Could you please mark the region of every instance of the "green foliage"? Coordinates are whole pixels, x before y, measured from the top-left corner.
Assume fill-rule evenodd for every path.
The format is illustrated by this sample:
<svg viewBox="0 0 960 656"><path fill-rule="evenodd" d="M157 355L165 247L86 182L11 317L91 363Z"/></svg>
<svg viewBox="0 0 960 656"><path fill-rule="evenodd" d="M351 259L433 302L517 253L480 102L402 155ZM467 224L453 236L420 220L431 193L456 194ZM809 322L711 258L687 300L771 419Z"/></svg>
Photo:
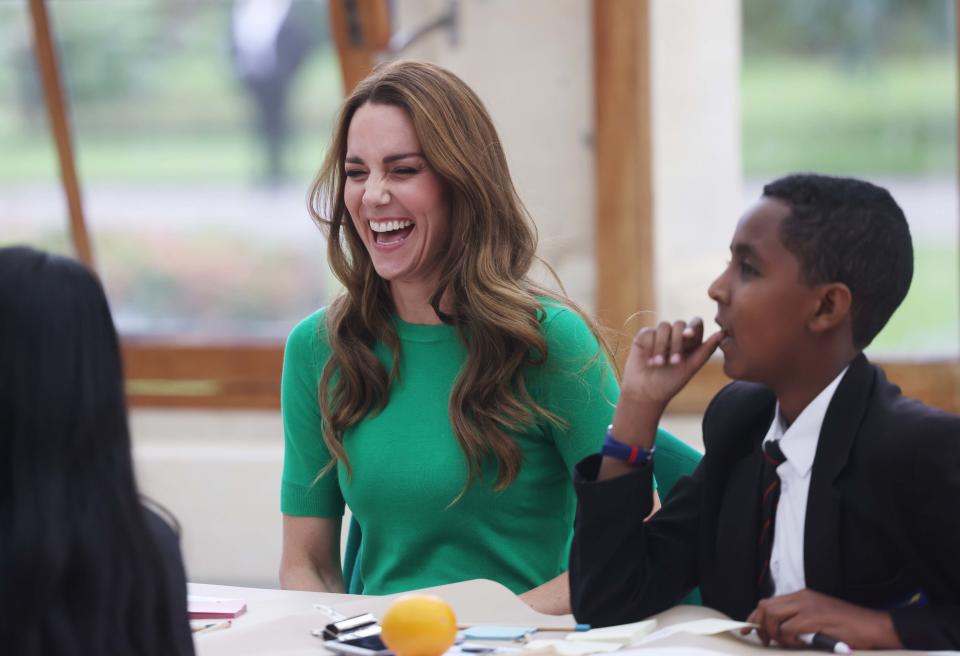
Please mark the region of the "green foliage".
<svg viewBox="0 0 960 656"><path fill-rule="evenodd" d="M850 65L890 57L894 58L952 54L954 47L954 0L742 0L743 32L743 49L747 58L755 56L803 56L830 57Z"/></svg>

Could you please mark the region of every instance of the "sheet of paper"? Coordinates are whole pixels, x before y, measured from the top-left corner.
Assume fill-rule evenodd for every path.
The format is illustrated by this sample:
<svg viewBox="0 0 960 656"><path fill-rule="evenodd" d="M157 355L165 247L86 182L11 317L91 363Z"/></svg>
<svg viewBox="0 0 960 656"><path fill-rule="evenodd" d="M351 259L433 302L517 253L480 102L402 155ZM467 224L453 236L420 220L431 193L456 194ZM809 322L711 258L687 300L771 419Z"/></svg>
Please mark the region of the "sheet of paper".
<svg viewBox="0 0 960 656"><path fill-rule="evenodd" d="M584 656L589 654L604 653L615 651L622 647L621 643L611 642L597 642L575 641L550 639L531 640L524 646L524 652L545 656L549 655L564 656Z"/></svg>
<svg viewBox="0 0 960 656"><path fill-rule="evenodd" d="M617 656L718 656L730 656L727 652L714 650L690 647L652 647L643 649L632 649L620 652Z"/></svg>
<svg viewBox="0 0 960 656"><path fill-rule="evenodd" d="M754 626L750 623L720 618L705 618L672 625L649 634L633 643L635 645L647 644L677 633L685 633L697 635L712 635Z"/></svg>
<svg viewBox="0 0 960 656"><path fill-rule="evenodd" d="M582 632L574 632L566 636L566 640L578 642L582 641L591 642L610 642L620 644L625 646L633 644L654 630L658 624L656 618L644 621L589 630Z"/></svg>

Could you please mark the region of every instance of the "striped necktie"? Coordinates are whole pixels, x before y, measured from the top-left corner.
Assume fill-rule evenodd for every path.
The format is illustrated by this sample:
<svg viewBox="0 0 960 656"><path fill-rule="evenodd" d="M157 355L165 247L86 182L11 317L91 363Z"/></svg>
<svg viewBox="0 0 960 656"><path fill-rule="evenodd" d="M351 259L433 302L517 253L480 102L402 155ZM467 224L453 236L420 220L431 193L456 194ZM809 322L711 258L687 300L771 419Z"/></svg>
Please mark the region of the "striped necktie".
<svg viewBox="0 0 960 656"><path fill-rule="evenodd" d="M780 495L780 480L776 468L787 460L777 441L768 441L763 444L761 483L760 528L758 536L758 577L757 581L760 598L770 597L774 591L773 581L770 572L770 560L774 536L775 520L776 511Z"/></svg>

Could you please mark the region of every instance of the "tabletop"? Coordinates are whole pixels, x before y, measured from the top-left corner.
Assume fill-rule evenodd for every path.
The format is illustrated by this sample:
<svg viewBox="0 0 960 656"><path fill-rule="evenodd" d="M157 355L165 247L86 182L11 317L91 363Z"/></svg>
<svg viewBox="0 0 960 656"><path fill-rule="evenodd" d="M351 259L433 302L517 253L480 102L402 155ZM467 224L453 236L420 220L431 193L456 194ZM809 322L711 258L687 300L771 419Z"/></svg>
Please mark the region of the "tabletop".
<svg viewBox="0 0 960 656"><path fill-rule="evenodd" d="M333 621L326 608L347 617L369 612L380 618L388 606L401 595L371 596L277 590L190 583L188 587L189 594L245 599L248 611L233 621L231 628L193 636L198 656L239 656L259 654L286 656L327 655L320 639L313 636L311 631ZM561 638L576 623L571 615L559 616L544 615L533 610L503 585L487 580L473 580L416 591L437 595L449 603L455 612L459 624L508 625L553 628L557 631L539 631L534 638ZM674 633L628 649L633 656L657 653L663 656L708 656L708 652L741 656L756 656L783 653L824 656L822 651L782 650L764 647L752 636L746 638L733 633L706 636ZM693 620L726 617L715 610L693 606L679 606L654 616L658 621L657 630ZM905 651L884 651L884 656L922 653Z"/></svg>

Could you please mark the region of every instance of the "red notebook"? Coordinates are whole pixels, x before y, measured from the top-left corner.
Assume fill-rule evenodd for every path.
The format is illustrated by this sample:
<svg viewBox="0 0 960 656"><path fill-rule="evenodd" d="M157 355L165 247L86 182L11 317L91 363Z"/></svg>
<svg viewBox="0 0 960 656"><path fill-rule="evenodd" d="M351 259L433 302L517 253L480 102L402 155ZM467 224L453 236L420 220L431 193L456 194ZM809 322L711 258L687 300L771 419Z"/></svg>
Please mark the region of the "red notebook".
<svg viewBox="0 0 960 656"><path fill-rule="evenodd" d="M188 595L187 600L189 619L221 619L234 618L246 612L246 604L243 599L210 597L206 596Z"/></svg>

